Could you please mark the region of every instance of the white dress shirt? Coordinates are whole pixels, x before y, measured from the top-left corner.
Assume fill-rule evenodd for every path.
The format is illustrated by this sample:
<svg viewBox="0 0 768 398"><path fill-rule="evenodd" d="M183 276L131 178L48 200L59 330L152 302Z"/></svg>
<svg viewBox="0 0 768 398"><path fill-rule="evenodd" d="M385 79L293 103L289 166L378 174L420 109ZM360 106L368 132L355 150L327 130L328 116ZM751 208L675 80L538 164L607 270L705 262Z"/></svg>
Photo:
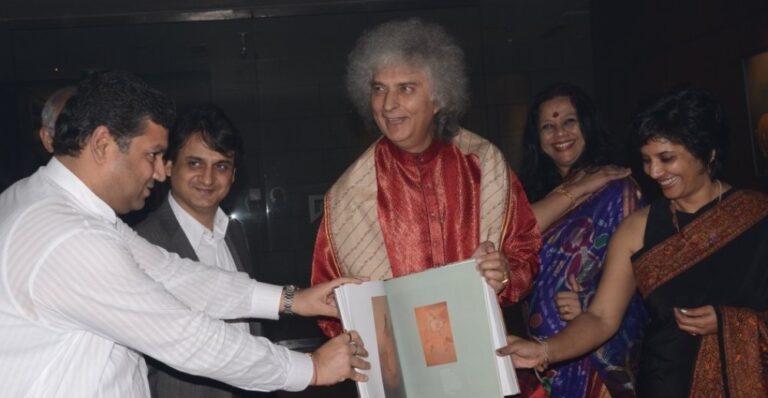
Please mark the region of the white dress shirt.
<svg viewBox="0 0 768 398"><path fill-rule="evenodd" d="M237 272L237 267L225 239L229 223L229 219L221 208L217 208L213 223L213 230L209 229L187 212L177 201L171 192L167 197L171 210L200 262L210 266L215 266L226 271ZM250 332L250 327L247 321L229 322L245 332Z"/></svg>
<svg viewBox="0 0 768 398"><path fill-rule="evenodd" d="M241 388L257 390L301 390L307 386L313 374L311 358L272 344L266 339L252 336L215 318L230 319L249 317L276 319L282 287L255 282L242 273L228 272L183 259L147 242L115 216L114 211L55 158L33 175L18 182L0 195L0 395L11 397L149 397L145 366L141 353L145 353L184 372L214 378Z"/></svg>

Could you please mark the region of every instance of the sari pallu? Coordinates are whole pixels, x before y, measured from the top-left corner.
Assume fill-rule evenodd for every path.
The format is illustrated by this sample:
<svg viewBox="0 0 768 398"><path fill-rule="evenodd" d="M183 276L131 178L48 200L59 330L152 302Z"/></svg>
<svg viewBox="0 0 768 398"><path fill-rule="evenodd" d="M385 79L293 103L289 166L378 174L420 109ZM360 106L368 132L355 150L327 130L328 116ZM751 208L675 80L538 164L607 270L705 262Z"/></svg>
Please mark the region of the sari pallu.
<svg viewBox="0 0 768 398"><path fill-rule="evenodd" d="M581 297L582 308L586 308L594 295L599 281L609 239L625 216L637 209L639 192L634 182L630 178L611 182L549 228L542 236L541 271L535 282L530 304L529 330L532 336L545 339L555 335L566 326L567 322L561 320L555 304L555 294L568 289L565 283L569 275L574 275L583 288ZM591 354L553 366L544 376L544 383L551 397L580 397L599 392L603 384L613 397L634 397L633 377L638 349L646 319L646 315L639 296L634 296L616 336Z"/></svg>
<svg viewBox="0 0 768 398"><path fill-rule="evenodd" d="M651 320L644 339L638 393L644 397L768 397L768 330L766 326L768 303L768 195L747 191L732 191L693 214L677 213L682 228L678 234L672 223L668 200L660 200L651 205L645 235L645 248L633 257L635 276L639 290L645 299ZM705 336L694 336L680 330L674 319L673 308L695 308L711 304L716 310L718 321L718 333Z"/></svg>

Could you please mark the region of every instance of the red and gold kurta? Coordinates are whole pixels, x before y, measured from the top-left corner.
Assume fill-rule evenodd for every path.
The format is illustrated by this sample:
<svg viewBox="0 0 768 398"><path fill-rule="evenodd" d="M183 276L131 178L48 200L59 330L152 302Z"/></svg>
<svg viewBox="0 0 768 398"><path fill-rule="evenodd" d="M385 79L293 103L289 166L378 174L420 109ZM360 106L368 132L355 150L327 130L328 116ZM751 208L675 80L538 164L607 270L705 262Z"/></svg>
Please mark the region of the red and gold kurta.
<svg viewBox="0 0 768 398"><path fill-rule="evenodd" d="M451 143L435 140L427 150L415 155L403 151L385 138L380 139L358 158L326 194L324 216L317 236L312 267L312 284L322 283L342 276L367 276L373 279L387 279L466 259L472 256L481 241L490 240L503 251L510 263L509 286L499 295L502 303L517 302L529 292L538 269L540 238L537 223L518 179L508 167L501 152L488 141L466 130L461 130ZM319 323L326 334L334 335L340 332L338 321L324 320Z"/></svg>

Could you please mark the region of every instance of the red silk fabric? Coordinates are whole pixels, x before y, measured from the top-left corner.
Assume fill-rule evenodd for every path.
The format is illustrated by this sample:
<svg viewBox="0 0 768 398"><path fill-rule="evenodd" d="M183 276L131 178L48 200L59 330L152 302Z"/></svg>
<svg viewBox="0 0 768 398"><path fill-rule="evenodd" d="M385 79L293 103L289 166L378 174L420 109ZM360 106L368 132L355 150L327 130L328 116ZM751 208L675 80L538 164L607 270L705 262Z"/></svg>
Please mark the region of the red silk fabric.
<svg viewBox="0 0 768 398"><path fill-rule="evenodd" d="M377 211L393 276L401 276L471 257L480 242L488 239L480 230L480 180L481 172L478 159L473 155L464 155L455 145L435 140L427 150L417 155L404 152L386 139L382 139L375 148L375 162L377 174ZM540 245L540 235L536 221L521 185L515 175L510 171L510 189L502 248L510 263L509 286L499 295L502 303L516 303L529 292L539 267L538 253ZM341 276L329 243L325 216L318 231L313 259L312 280L313 285L331 280ZM337 320L320 320L320 327L327 336L337 335L341 330Z"/></svg>

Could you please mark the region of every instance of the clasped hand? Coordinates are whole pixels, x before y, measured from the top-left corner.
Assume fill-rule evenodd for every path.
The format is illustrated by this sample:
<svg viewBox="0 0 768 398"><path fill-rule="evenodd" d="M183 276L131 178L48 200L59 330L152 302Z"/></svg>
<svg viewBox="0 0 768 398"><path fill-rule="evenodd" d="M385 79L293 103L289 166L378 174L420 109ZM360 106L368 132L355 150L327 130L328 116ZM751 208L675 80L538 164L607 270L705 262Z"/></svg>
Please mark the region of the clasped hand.
<svg viewBox="0 0 768 398"><path fill-rule="evenodd" d="M688 333L694 336L698 335L702 336L717 333L717 315L714 307L709 305L693 308L674 308L674 316L680 330Z"/></svg>
<svg viewBox="0 0 768 398"><path fill-rule="evenodd" d="M479 245L472 256L478 263L477 268L483 277L485 277L490 286L494 289L497 294L506 288L509 282L509 262L505 255L495 248L494 244L488 240Z"/></svg>
<svg viewBox="0 0 768 398"><path fill-rule="evenodd" d="M583 312L580 294L583 290L582 286L579 284L574 274L570 274L564 285L570 290L558 292L555 296L555 305L562 321L570 321L574 319Z"/></svg>
<svg viewBox="0 0 768 398"><path fill-rule="evenodd" d="M338 383L348 379L356 381L368 381L368 376L355 370L360 369L366 370L370 368L370 363L361 358L369 356L358 333L354 331L350 331L339 335L329 340L319 348L312 354L312 358L316 372L315 377L315 384L324 386Z"/></svg>

